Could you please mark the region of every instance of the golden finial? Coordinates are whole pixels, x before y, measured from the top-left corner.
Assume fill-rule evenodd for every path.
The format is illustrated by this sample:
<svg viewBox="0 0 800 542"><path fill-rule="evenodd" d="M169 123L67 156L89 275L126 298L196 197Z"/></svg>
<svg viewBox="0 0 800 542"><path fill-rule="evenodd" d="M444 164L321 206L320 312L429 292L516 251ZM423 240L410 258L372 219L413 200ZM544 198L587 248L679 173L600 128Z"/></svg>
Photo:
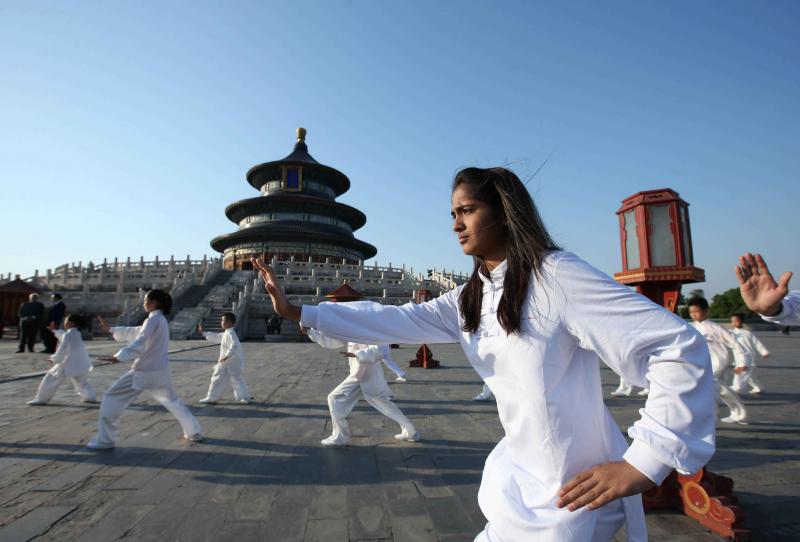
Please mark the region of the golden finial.
<svg viewBox="0 0 800 542"><path fill-rule="evenodd" d="M298 142L304 142L306 135L307 131L304 127L300 127L296 129L297 137Z"/></svg>

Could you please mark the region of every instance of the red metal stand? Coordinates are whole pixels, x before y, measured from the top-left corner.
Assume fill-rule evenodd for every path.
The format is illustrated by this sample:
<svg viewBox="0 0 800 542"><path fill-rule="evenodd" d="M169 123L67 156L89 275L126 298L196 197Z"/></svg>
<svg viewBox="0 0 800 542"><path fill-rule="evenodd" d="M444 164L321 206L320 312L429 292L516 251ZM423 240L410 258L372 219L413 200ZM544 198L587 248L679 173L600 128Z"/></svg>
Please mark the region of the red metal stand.
<svg viewBox="0 0 800 542"><path fill-rule="evenodd" d="M423 344L416 353L415 359L409 362L409 367L421 367L426 369L439 368L440 364L438 360L433 359L433 354L427 345Z"/></svg>
<svg viewBox="0 0 800 542"><path fill-rule="evenodd" d="M692 518L709 529L736 542L750 542L752 533L741 526L745 518L744 510L738 505L738 499L733 493L733 479L715 474L704 468L694 474L686 476L680 475L673 471L661 485L643 494L644 511L667 509L677 510Z"/></svg>

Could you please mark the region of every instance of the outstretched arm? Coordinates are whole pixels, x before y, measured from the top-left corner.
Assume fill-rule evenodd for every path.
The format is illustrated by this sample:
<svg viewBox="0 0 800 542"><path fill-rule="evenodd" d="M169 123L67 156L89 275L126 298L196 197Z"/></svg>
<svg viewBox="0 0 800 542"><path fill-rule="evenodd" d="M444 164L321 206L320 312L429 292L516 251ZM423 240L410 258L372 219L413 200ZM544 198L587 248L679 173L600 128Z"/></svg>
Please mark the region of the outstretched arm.
<svg viewBox="0 0 800 542"><path fill-rule="evenodd" d="M739 257L739 264L735 269L735 273L739 282L742 299L750 309L764 316L770 317L778 314L781 310L781 302L788 292L788 286L793 272L786 272L782 274L778 282L776 282L769 270L766 263L761 255L747 253Z"/></svg>
<svg viewBox="0 0 800 542"><path fill-rule="evenodd" d="M253 261L254 267L258 268L277 313L294 320L300 320L303 327L315 329L324 334L347 341L361 344L422 343L451 343L459 341L460 329L457 306L459 290L453 290L431 301L419 304L409 303L402 306L383 305L366 301L343 303L323 303L318 306L304 305L302 309L289 302L272 269L259 259Z"/></svg>

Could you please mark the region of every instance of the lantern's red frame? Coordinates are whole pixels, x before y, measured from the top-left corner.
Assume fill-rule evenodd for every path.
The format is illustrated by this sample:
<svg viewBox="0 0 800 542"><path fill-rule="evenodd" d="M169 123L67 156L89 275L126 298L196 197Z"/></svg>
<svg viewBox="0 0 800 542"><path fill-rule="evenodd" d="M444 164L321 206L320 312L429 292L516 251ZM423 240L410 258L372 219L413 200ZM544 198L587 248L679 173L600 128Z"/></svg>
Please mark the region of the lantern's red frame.
<svg viewBox="0 0 800 542"><path fill-rule="evenodd" d="M691 231L687 202L680 198L678 193L670 188L639 192L623 200L622 205L618 211L623 271L613 276L617 281L630 286L635 286L638 292L673 312L676 310L682 284L705 281L704 270L694 265Z"/></svg>

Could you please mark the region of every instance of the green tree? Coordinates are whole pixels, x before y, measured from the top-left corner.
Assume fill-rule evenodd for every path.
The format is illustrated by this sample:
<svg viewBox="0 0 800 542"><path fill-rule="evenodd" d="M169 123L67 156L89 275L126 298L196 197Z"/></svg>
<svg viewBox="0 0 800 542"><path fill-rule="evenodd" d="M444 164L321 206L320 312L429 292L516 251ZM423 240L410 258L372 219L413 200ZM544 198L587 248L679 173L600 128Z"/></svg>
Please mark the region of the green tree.
<svg viewBox="0 0 800 542"><path fill-rule="evenodd" d="M754 313L747 308L743 301L738 287L727 290L720 294L715 295L711 301L709 315L712 318L728 318L735 313L743 313L746 318L752 316Z"/></svg>

